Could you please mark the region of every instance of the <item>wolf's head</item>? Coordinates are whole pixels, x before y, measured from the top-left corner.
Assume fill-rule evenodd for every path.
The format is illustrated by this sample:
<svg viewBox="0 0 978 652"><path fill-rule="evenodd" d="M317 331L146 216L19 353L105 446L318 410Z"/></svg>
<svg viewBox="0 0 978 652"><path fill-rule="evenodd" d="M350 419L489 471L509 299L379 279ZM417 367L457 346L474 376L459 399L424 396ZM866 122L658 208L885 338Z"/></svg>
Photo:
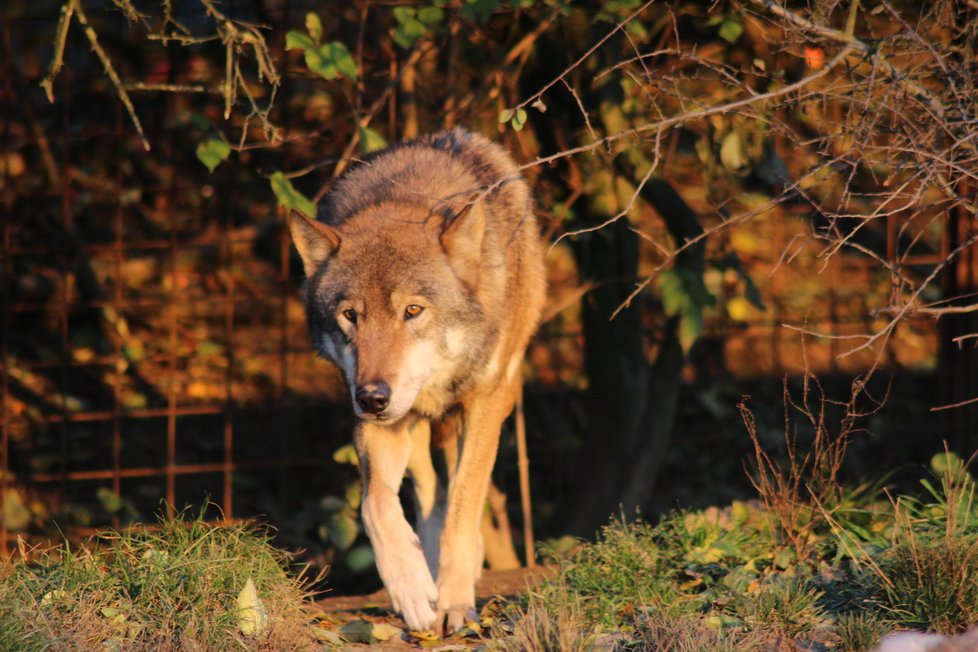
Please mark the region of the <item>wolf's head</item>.
<svg viewBox="0 0 978 652"><path fill-rule="evenodd" d="M435 213L425 207L390 203L371 206L334 227L293 212L289 227L307 273L306 306L313 346L342 370L351 392L353 407L358 417L391 424L411 410L430 416L439 416L451 403L467 363L483 344L479 335L482 313L476 294L482 238L486 221L480 201L457 212Z"/></svg>

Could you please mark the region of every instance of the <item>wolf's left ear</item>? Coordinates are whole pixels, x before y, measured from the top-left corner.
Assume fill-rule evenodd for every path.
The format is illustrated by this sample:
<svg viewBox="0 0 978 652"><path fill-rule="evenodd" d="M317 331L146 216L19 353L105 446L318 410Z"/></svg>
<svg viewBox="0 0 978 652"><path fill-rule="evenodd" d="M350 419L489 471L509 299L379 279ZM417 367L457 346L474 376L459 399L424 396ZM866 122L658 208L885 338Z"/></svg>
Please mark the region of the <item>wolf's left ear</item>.
<svg viewBox="0 0 978 652"><path fill-rule="evenodd" d="M441 243L453 264L459 269L475 272L481 259L481 252L486 220L482 200L475 200L466 206L445 224L441 237Z"/></svg>
<svg viewBox="0 0 978 652"><path fill-rule="evenodd" d="M339 234L335 229L298 211L294 210L289 213L288 221L291 235L302 260L306 276L310 278L322 264L334 254L339 248L341 241Z"/></svg>

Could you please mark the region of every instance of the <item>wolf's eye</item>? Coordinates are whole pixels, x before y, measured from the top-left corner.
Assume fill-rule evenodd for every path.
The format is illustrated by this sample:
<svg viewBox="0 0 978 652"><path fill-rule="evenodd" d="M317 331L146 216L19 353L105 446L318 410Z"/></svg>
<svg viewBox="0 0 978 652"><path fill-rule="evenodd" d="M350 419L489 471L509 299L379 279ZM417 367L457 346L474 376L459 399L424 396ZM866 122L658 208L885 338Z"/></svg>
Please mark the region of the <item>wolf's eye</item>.
<svg viewBox="0 0 978 652"><path fill-rule="evenodd" d="M406 319L410 319L415 317L422 313L425 309L421 306L416 304L411 304L406 307L404 315Z"/></svg>
<svg viewBox="0 0 978 652"><path fill-rule="evenodd" d="M357 311L351 308L349 308L342 311L342 315L350 322L354 324L357 322Z"/></svg>

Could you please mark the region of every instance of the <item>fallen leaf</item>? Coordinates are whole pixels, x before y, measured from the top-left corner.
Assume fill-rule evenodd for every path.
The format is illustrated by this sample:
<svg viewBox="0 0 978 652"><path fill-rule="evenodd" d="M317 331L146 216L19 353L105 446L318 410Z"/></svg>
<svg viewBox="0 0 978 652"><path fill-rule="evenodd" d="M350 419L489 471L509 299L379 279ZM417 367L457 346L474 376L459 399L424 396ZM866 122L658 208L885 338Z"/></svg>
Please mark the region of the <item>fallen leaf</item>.
<svg viewBox="0 0 978 652"><path fill-rule="evenodd" d="M312 626L310 630L312 634L317 641L325 642L331 645L338 646L348 642L347 640L336 631L327 629L317 626Z"/></svg>
<svg viewBox="0 0 978 652"><path fill-rule="evenodd" d="M258 636L267 628L268 618L263 604L258 596L253 580L249 577L246 582L236 601L239 630L246 636Z"/></svg>
<svg viewBox="0 0 978 652"><path fill-rule="evenodd" d="M366 620L359 619L349 622L340 629L340 633L349 643L361 643L368 644L372 643L372 633L374 625Z"/></svg>
<svg viewBox="0 0 978 652"><path fill-rule="evenodd" d="M377 623L373 625L372 633L373 637L380 641L386 641L401 635L402 631L401 629L386 623Z"/></svg>
<svg viewBox="0 0 978 652"><path fill-rule="evenodd" d="M48 606L67 597L68 595L67 591L59 589L45 593L41 600L41 606L43 607Z"/></svg>

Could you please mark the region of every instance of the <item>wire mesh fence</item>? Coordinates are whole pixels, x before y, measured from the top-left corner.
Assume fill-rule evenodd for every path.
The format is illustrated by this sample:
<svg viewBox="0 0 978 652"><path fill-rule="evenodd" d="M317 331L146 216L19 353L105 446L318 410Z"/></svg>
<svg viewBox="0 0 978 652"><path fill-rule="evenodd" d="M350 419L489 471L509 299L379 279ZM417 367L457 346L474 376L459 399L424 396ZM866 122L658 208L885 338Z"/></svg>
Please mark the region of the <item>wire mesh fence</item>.
<svg viewBox="0 0 978 652"><path fill-rule="evenodd" d="M289 269L289 242L273 203L250 190L254 180L230 173L209 175L185 144L196 110L177 96L161 94L136 98L155 150L143 154L122 109L98 68L86 67L86 57L75 56L56 88L57 103L50 105L37 93L44 46L58 18L55 3L9 3L3 12L3 121L2 330L2 511L0 545L9 548L11 531L43 530L55 520L79 533L160 509L161 498L170 507L209 500L224 518L269 511L264 495L293 502L310 489L296 469L321 469L331 460L333 417L328 405L313 399L334 391L337 379L309 356L297 287L300 278ZM129 47L126 25L107 18L100 35L118 49ZM195 65L175 55L157 63L162 77L176 78L178 68Z"/></svg>

